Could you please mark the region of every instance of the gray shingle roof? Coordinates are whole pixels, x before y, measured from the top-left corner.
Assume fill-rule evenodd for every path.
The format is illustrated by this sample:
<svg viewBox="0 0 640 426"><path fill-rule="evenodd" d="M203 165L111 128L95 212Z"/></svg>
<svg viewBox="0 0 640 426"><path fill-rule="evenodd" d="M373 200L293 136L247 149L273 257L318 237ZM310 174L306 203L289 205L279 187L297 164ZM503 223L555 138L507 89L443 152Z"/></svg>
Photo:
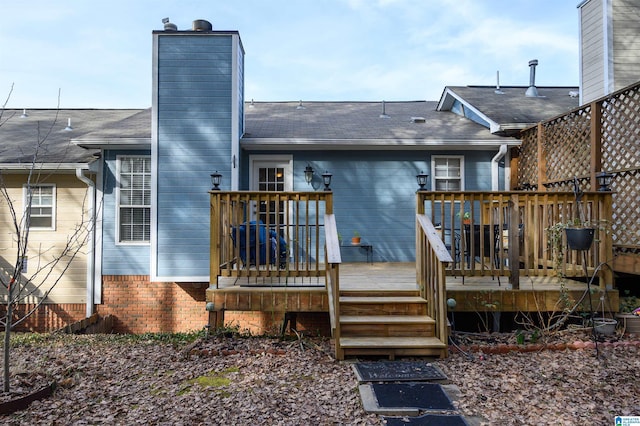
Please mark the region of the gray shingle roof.
<svg viewBox="0 0 640 426"><path fill-rule="evenodd" d="M0 119L0 164L31 164L38 142L41 142L38 153L37 163L61 163L70 164L92 162L97 150L87 150L76 145L73 141L84 137L101 138L115 137L126 138L150 138L150 110L130 109L35 109L26 111L28 117L21 118L23 110L4 110ZM70 120L73 131L64 130Z"/></svg>
<svg viewBox="0 0 640 426"><path fill-rule="evenodd" d="M488 129L453 113L436 111L437 102L422 101L400 102L385 102L384 110L388 118L380 118L383 111L382 102L306 102L302 101L303 110L299 108L299 102L254 102L245 106L245 134L241 142L243 146L257 148L286 143L290 149L294 143L302 146L306 144L319 146L347 144L352 147L371 145L411 146L435 144L455 144L474 141L495 145L500 143L515 142L490 134ZM413 122L412 117L424 117L424 122Z"/></svg>
<svg viewBox="0 0 640 426"><path fill-rule="evenodd" d="M448 109L444 98L447 96L447 90L452 92L494 122L503 126L511 124L531 125L565 113L579 106L579 97L569 95L572 91L577 96L578 87L537 87L539 97L525 97L526 87L500 87L502 94L496 94L496 88L489 86L453 86L445 88L440 104L441 109Z"/></svg>

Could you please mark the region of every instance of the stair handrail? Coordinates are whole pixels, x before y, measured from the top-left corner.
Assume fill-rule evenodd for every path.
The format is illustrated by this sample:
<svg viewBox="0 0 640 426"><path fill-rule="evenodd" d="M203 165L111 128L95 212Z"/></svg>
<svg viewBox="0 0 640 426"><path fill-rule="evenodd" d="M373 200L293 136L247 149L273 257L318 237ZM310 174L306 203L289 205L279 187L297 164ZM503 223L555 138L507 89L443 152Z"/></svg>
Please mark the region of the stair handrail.
<svg viewBox="0 0 640 426"><path fill-rule="evenodd" d="M325 254L326 286L328 297L331 332L336 342L336 348L339 347L339 337L340 332L339 327L339 295L340 290L339 285L339 267L341 260L340 246L336 222L334 214L326 214L324 220L325 228Z"/></svg>
<svg viewBox="0 0 640 426"><path fill-rule="evenodd" d="M425 214L416 214L416 269L417 279L421 296L427 301L428 313L436 322L436 337L445 344L448 342L447 327L446 293L446 269L453 261L452 257L431 221Z"/></svg>

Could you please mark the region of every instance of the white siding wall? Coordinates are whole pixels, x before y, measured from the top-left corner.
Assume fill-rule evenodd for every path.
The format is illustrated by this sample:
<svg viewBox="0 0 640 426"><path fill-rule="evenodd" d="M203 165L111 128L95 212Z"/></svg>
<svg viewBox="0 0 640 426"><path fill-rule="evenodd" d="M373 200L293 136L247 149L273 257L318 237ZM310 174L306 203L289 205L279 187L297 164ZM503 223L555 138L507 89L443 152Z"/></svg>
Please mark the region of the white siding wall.
<svg viewBox="0 0 640 426"><path fill-rule="evenodd" d="M72 175L52 175L49 179L41 183L52 183L56 185L56 230L34 230L30 232L28 244L28 268L25 276L30 277L38 268L56 258L67 243L68 238L82 221L83 202L87 207L89 202L85 198L88 194L87 186ZM86 256L87 250L85 245L71 263L63 261L58 264L39 290L34 294L41 295L52 286L57 279L62 276L45 303L82 303L86 301L87 260ZM5 277L11 272L16 261L16 237L7 205L3 197L0 202L0 236L0 273ZM7 187L17 214L21 216L23 209L23 184L26 178L22 175L4 175L4 185ZM43 278L37 278L32 281L34 286L44 283ZM5 301L6 291L0 285L0 296ZM31 298L26 301L33 304L38 298Z"/></svg>
<svg viewBox="0 0 640 426"><path fill-rule="evenodd" d="M606 47L605 42L605 33L603 7L603 0L591 0L583 5L580 10L581 42L580 40L581 60L581 104L587 103L605 95L605 77L606 73L605 62Z"/></svg>

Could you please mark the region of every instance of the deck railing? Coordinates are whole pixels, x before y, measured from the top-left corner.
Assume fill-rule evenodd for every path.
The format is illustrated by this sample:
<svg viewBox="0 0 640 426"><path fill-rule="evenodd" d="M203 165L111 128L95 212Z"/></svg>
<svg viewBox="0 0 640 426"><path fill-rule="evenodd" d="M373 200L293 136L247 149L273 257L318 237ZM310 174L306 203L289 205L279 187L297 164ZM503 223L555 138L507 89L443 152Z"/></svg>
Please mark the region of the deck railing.
<svg viewBox="0 0 640 426"><path fill-rule="evenodd" d="M423 212L435 226L436 232L443 242L452 259L452 263L446 273L458 276L492 276L501 284L500 277L508 277L509 284L515 289L519 288L519 276L551 276L559 274L569 277L585 277L585 270L588 278L597 270L601 287L612 284L613 279L611 268L598 266L612 261L611 219L611 192L584 192L581 202L582 220L597 225L595 242L587 254L570 250L563 244L561 255L551 247L548 229L558 223L568 223L577 215L577 206L575 196L572 192L527 192L523 191L487 192L462 192L420 191L418 195L418 212Z"/></svg>
<svg viewBox="0 0 640 426"><path fill-rule="evenodd" d="M421 297L427 300L427 307L428 315L436 321L436 337L446 344L448 340L447 327L446 282L446 267L454 261L429 218L419 211L416 222L417 233L416 238L416 275Z"/></svg>
<svg viewBox="0 0 640 426"><path fill-rule="evenodd" d="M254 191L211 191L211 256L210 262L212 285L218 286L218 277L285 277L289 278L302 277L324 277L326 272L324 219L326 214L332 214L332 192L276 192Z"/></svg>

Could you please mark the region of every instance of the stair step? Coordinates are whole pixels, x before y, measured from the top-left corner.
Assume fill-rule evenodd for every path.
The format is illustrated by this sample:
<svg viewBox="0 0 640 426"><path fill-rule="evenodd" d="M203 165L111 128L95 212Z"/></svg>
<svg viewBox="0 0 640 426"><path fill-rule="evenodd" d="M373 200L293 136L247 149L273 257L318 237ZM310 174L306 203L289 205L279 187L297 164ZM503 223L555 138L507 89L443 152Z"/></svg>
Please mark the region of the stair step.
<svg viewBox="0 0 640 426"><path fill-rule="evenodd" d="M435 337L342 337L339 341L341 349L419 349L423 348L442 349L447 348L447 345Z"/></svg>
<svg viewBox="0 0 640 426"><path fill-rule="evenodd" d="M416 289L417 290L379 290L340 290L340 296L343 297L412 297L420 297L420 291Z"/></svg>
<svg viewBox="0 0 640 426"><path fill-rule="evenodd" d="M395 304L400 303L404 303L408 304L412 303L416 304L421 303L427 304L426 300L418 296L399 296L394 297L384 296L374 296L370 297L366 296L342 296L338 299L340 303L361 304L369 304L378 303L376 304L393 303Z"/></svg>
<svg viewBox="0 0 640 426"><path fill-rule="evenodd" d="M432 324L436 321L425 315L344 315L340 317L340 324Z"/></svg>

